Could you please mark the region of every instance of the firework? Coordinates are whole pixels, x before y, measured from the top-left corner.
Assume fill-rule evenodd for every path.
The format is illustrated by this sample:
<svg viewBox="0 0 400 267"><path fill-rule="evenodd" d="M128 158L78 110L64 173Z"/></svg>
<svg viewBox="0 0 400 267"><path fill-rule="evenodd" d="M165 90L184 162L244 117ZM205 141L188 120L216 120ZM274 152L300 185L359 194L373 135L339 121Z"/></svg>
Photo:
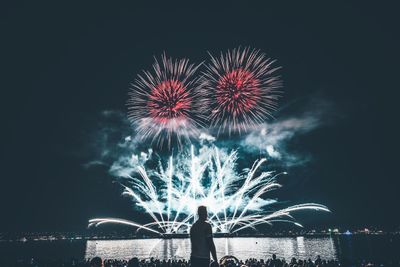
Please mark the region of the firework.
<svg viewBox="0 0 400 267"><path fill-rule="evenodd" d="M201 92L199 88L198 78L194 77L199 65L190 64L188 59L174 60L163 54L160 63L155 57L155 62L151 71L144 71L132 84L129 94L129 98L127 102L128 108L128 118L134 126L137 132L137 136L143 140L149 139L160 147L164 145L171 146L173 139L177 141L178 146L181 146L182 142L197 133L197 129L201 126L203 115L201 100Z"/></svg>
<svg viewBox="0 0 400 267"><path fill-rule="evenodd" d="M262 53L258 50L247 48L242 49L238 48L222 53L219 58L211 55L211 62L206 66L206 70L203 74L202 80L203 88L207 94L208 105L211 110L209 113L209 120L212 126L218 128L218 133L223 132L227 132L230 134L235 132L240 133L257 124L265 122L268 118L272 117L272 113L277 107L277 102L282 84L279 77L274 74L280 68L272 66L275 61L269 59Z"/></svg>
<svg viewBox="0 0 400 267"><path fill-rule="evenodd" d="M199 154L195 154L193 145L188 155L182 154L176 158L170 157L167 164L160 162L158 170L146 170L145 163L139 163L135 166L136 172L125 175L122 185L124 189L123 195L131 198L138 208L142 209L152 218L152 222L145 224L141 224L131 221L115 218L97 218L89 221L89 226L97 226L107 223L114 223L130 225L138 229L161 234L183 233L188 231L195 218L198 205L207 205L209 212L209 220L215 232L226 233L233 233L249 229L254 229L258 226L264 224L270 225L276 222L290 223L302 227L295 219L291 213L301 210L329 211L328 207L313 203L306 203L292 206L281 209L273 209L278 205L277 200L266 198L267 193L282 186L277 180L279 176L287 173L276 173L272 171L262 171L261 167L267 160L263 158L255 161L251 168L244 169L241 173L236 171L238 156L238 151L226 152L214 146L203 146L199 150Z"/></svg>

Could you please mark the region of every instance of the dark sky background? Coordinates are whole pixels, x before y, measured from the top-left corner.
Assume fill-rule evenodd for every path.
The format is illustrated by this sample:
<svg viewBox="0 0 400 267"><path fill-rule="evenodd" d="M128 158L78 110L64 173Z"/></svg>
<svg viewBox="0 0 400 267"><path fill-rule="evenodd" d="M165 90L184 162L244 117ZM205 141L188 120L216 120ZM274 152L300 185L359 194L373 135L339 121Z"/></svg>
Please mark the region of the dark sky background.
<svg viewBox="0 0 400 267"><path fill-rule="evenodd" d="M400 225L398 155L399 48L400 46L396 6L318 2L279 4L262 1L250 3L184 4L119 5L83 4L69 5L65 3L39 4L31 2L0 7L1 37L1 138L0 231L51 230L84 230L89 218L97 216L113 216L127 218L138 215L132 211L130 202L120 197L120 189L106 172L100 169L89 172L82 167L93 155L86 149L98 124L99 114L105 110L124 110L129 83L141 69L150 67L153 55L159 55L164 51L175 57L189 57L198 63L207 57L206 50L214 53L241 45L259 48L281 64L285 93L281 102L288 105L317 95L332 104L332 121L297 140L291 145L312 155L313 161L297 173L302 179L286 191L285 199L316 201L332 208L333 214L324 218L321 223L346 227L371 226L395 227Z"/></svg>

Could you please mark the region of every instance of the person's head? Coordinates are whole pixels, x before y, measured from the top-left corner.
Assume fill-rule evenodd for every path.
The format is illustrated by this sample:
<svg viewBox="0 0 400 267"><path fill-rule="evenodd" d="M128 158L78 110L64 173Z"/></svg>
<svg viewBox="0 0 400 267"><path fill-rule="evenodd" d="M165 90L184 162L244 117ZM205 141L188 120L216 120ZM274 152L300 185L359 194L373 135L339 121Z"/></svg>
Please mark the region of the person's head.
<svg viewBox="0 0 400 267"><path fill-rule="evenodd" d="M103 262L101 258L99 257L95 257L91 259L90 263L90 267L101 267L103 266Z"/></svg>
<svg viewBox="0 0 400 267"><path fill-rule="evenodd" d="M275 260L276 259L276 255L274 253L272 256L273 257L271 258Z"/></svg>
<svg viewBox="0 0 400 267"><path fill-rule="evenodd" d="M206 220L208 215L207 212L207 208L204 206L199 206L198 208L198 212L199 220L204 221Z"/></svg>
<svg viewBox="0 0 400 267"><path fill-rule="evenodd" d="M128 263L128 267L139 267L139 261L137 257L133 257L135 258L130 259Z"/></svg>

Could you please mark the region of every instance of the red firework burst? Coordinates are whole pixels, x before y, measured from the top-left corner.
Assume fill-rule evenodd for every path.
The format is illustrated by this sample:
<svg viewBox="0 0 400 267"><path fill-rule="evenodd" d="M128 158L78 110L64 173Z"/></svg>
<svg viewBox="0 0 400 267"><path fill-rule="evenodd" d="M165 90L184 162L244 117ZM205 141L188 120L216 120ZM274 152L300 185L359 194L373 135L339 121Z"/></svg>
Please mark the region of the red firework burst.
<svg viewBox="0 0 400 267"><path fill-rule="evenodd" d="M164 54L161 58L161 62L155 61L152 72L146 71L135 80L129 93L128 106L128 117L137 130L140 139L145 139L149 138L158 145L163 146L166 142L169 148L175 139L180 147L182 143L183 139L189 139L193 134L197 133L197 128L202 125L203 115L201 101L198 78L193 77L199 66L189 63L187 59L177 60L173 60Z"/></svg>
<svg viewBox="0 0 400 267"><path fill-rule="evenodd" d="M150 115L157 123L164 124L168 123L171 119L181 119L185 120L186 114L190 109L192 102L192 97L181 82L176 80L167 80L162 82L153 88L150 94L148 99L147 106L149 110Z"/></svg>
<svg viewBox="0 0 400 267"><path fill-rule="evenodd" d="M275 110L277 106L277 100L280 94L278 90L283 85L278 77L273 75L278 68L272 67L273 61L265 57L265 55L258 50L248 48L240 49L241 48L228 51L217 59L211 55L211 63L206 66L206 70L203 75L203 87L207 93L207 102L211 109L209 120L212 126L218 128L218 133L228 131L229 134L236 132L240 133L257 124L263 123L272 116L271 112Z"/></svg>
<svg viewBox="0 0 400 267"><path fill-rule="evenodd" d="M229 113L236 116L244 112L248 112L257 105L260 95L259 81L253 76L251 72L241 69L237 69L228 73L219 79L215 92L217 101L219 105Z"/></svg>

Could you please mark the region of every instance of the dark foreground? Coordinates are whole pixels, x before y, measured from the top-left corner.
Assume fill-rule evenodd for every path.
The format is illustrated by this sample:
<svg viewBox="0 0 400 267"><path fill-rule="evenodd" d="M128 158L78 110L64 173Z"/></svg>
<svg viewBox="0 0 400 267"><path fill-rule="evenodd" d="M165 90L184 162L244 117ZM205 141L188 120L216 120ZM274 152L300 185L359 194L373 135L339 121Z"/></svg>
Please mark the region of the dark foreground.
<svg viewBox="0 0 400 267"><path fill-rule="evenodd" d="M239 260L232 256L226 256L225 258L221 259L220 266L225 267L337 267L342 266L347 267L388 266L400 266L400 262L376 262L364 261L364 260L356 262L340 262L336 260L327 260L317 257L317 259L300 259L292 258L291 261L287 262L283 259L276 258L260 259L255 259ZM3 258L0 262L1 266L6 267L86 267L97 266L91 264L91 260L79 260L75 259L65 260L49 260L33 259L18 260L14 262L8 262ZM148 260L139 260L138 258L134 258L128 261L127 260L107 259L103 260L103 267L190 267L190 261L184 260L160 260L152 258Z"/></svg>
<svg viewBox="0 0 400 267"><path fill-rule="evenodd" d="M246 267L271 267L269 260L275 253L280 260L280 266L316 266L315 261L319 254L325 261L318 266L365 266L369 263L375 263L369 266L400 266L400 256L398 252L400 245L400 235L367 235L363 236L312 237L250 238L215 238L218 256L233 255L240 259L256 258L260 261L247 261ZM97 256L106 259L119 259L117 260L105 260L105 266L111 266L115 267L126 266L129 259L136 257L147 260L138 267L188 267L189 265L186 261L190 256L190 239L136 239L134 240L74 240L50 241L4 242L0 242L0 267L15 266L89 266L87 260ZM228 266L241 266L245 261ZM292 257L296 258L296 263L291 261ZM312 259L313 265L307 260ZM150 258L159 259L151 261Z"/></svg>

